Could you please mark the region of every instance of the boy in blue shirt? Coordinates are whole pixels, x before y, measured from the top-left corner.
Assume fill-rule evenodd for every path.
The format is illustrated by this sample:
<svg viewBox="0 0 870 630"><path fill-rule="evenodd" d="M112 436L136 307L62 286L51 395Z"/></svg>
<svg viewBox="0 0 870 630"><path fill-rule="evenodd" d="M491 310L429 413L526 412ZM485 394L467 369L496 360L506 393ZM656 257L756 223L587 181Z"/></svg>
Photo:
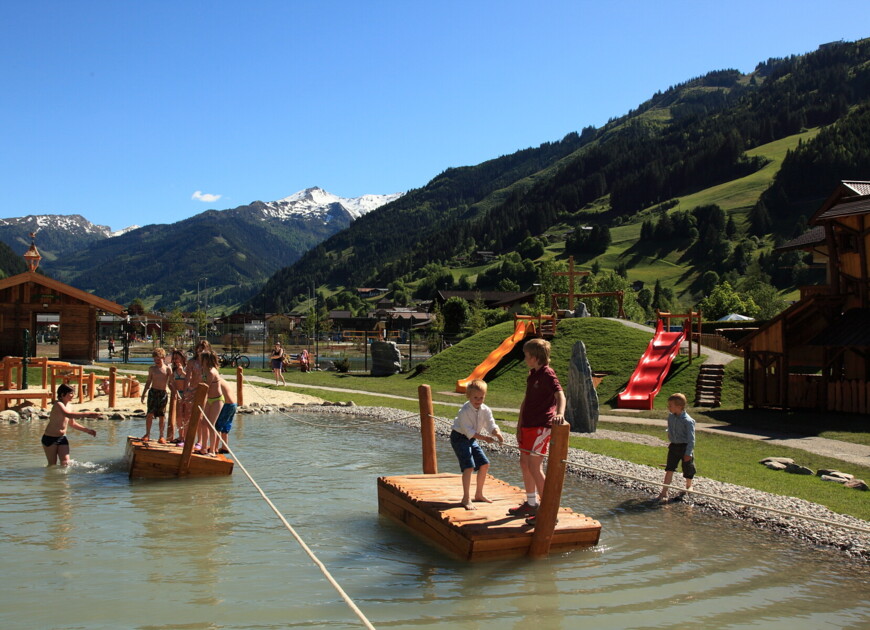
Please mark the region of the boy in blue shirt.
<svg viewBox="0 0 870 630"><path fill-rule="evenodd" d="M678 464L681 463L686 489L691 489L696 470L693 455L695 443L695 421L686 413L687 400L685 395L681 393L675 393L669 397L667 402L669 413L667 420L668 425L667 429L669 441L668 454L665 469L664 486L656 499L665 503L668 499L668 486L670 485Z"/></svg>

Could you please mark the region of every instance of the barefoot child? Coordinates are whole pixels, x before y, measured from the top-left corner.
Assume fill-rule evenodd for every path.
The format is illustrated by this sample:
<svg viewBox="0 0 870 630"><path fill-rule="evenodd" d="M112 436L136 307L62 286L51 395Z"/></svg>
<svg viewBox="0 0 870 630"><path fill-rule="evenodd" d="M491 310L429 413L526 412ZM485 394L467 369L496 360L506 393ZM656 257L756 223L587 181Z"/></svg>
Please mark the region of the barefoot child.
<svg viewBox="0 0 870 630"><path fill-rule="evenodd" d="M482 380L473 380L466 388L467 401L460 410L454 422L450 438L452 447L457 455L462 473L463 493L462 504L467 511L476 509L470 498L470 489L472 472L477 471L475 502L493 502L484 496L483 490L489 466L489 461L476 440L481 440L491 443L497 439L503 444L504 438L495 422L490 408L483 403L487 392L487 384ZM483 434L485 433L494 434L495 438Z"/></svg>
<svg viewBox="0 0 870 630"><path fill-rule="evenodd" d="M172 373L171 368L164 363L166 352L161 348L156 348L152 354L154 364L149 369L146 385L142 393L140 401L145 403L146 393L148 398L146 421L146 431L141 440L146 441L150 440L150 434L153 419L156 415L159 419L159 444L165 444L165 430L166 426L165 417L166 406L168 401L168 394L167 390Z"/></svg>
<svg viewBox="0 0 870 630"><path fill-rule="evenodd" d="M214 421L218 416L224 398L220 385L221 378L217 368L218 362L216 355L209 350L201 353L200 360L202 367L202 379L208 386L208 390L204 412L205 417L200 422L198 441L201 445L200 454L214 456L219 448L219 441L217 432L213 426ZM196 414L199 410L194 409L193 413Z"/></svg>
<svg viewBox="0 0 870 630"><path fill-rule="evenodd" d="M169 381L169 385L172 397L176 400L175 415L177 428L178 438L173 441L171 435L167 437L175 444L183 444L184 437L186 429L186 422L187 418L184 413L183 400L187 385L186 357L180 350L174 349L171 355L171 367L173 378Z"/></svg>
<svg viewBox="0 0 870 630"><path fill-rule="evenodd" d="M525 395L520 407L519 418L517 425L517 439L520 450L520 464L527 499L522 504L507 511L510 516L528 516L526 522L533 525L539 504L538 495L543 492L545 477L543 469L543 461L548 449L552 425L565 423L564 415L566 399L557 376L550 366L550 343L543 339L535 338L526 342L523 347L525 364L530 368Z"/></svg>
<svg viewBox="0 0 870 630"><path fill-rule="evenodd" d="M73 412L69 406L74 394L74 390L66 384L61 384L57 390L57 401L53 404L50 414L49 421L41 440L49 466L57 464L59 457L61 466L68 466L70 458L70 449L68 440L66 436L66 431L68 426L96 437L96 431L86 427L76 422L75 418L99 418L101 414L94 412Z"/></svg>
<svg viewBox="0 0 870 630"><path fill-rule="evenodd" d="M669 412L667 430L669 442L667 459L665 469L664 486L656 499L665 502L668 498L668 487L672 480L678 464L681 464L686 490L691 489L694 477L696 472L693 455L695 442L695 421L686 413L687 400L685 395L680 392L669 396L667 403Z"/></svg>

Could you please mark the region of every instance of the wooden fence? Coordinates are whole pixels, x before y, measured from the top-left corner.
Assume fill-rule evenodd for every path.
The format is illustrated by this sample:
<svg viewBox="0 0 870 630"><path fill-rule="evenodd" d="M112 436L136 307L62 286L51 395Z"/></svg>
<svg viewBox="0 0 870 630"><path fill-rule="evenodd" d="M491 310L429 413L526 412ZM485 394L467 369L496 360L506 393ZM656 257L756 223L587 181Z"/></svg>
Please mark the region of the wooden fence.
<svg viewBox="0 0 870 630"><path fill-rule="evenodd" d="M870 381L849 380L836 381L827 383L827 402L825 406L822 394L823 383L820 375L793 374L789 376L789 398L788 403L790 408L824 409L830 411L867 414L870 409Z"/></svg>
<svg viewBox="0 0 870 630"><path fill-rule="evenodd" d="M729 340L717 334L706 334L702 333L700 336L700 344L709 348L736 356L741 357L743 356L743 350L729 341Z"/></svg>

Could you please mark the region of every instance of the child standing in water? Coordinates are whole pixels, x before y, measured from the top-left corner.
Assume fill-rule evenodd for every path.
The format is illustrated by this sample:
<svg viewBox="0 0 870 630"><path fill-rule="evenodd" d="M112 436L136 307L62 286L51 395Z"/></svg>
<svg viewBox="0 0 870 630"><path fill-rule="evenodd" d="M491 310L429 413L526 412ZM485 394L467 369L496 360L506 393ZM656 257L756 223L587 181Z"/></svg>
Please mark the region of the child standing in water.
<svg viewBox="0 0 870 630"><path fill-rule="evenodd" d="M75 391L64 383L57 388L57 401L53 404L50 414L49 421L41 440L42 444L49 466L57 464L59 458L61 466L68 466L70 458L70 448L66 433L68 426L96 437L96 431L86 427L76 422L75 418L99 418L101 414L94 412L73 412L69 406Z"/></svg>
<svg viewBox="0 0 870 630"><path fill-rule="evenodd" d="M503 444L504 438L495 422L491 409L483 403L487 392L487 383L482 380L474 380L465 387L468 400L460 410L454 422L450 438L452 447L458 458L462 473L463 495L461 503L466 510L476 510L470 497L470 491L472 472L477 471L476 490L473 502L493 502L482 494L490 462L477 442L481 440L491 443L497 440ZM490 438L486 433L496 436Z"/></svg>
<svg viewBox="0 0 870 630"><path fill-rule="evenodd" d="M529 524L534 524L539 502L538 497L543 491L545 480L543 461L549 446L552 425L565 423L564 413L566 405L566 399L557 376L550 366L550 343L543 339L535 338L526 342L523 347L525 364L530 368L525 395L520 407L519 418L517 425L517 439L520 450L520 464L527 499L522 504L507 511L512 516L529 516L525 521Z"/></svg>
<svg viewBox="0 0 870 630"><path fill-rule="evenodd" d="M657 499L663 502L668 500L668 488L679 463L681 466L686 489L691 489L696 471L693 457L695 442L695 421L686 413L687 400L685 395L681 393L675 393L669 397L667 402L669 413L667 420L667 430L669 441L668 451L665 469L664 485Z"/></svg>

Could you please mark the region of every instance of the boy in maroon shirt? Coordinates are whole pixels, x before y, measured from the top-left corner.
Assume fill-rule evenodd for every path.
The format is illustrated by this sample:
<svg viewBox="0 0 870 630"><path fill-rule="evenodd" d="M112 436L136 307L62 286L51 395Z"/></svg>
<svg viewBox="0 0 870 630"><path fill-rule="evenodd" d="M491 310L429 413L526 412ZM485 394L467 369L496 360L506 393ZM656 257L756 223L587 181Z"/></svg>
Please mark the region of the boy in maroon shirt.
<svg viewBox="0 0 870 630"><path fill-rule="evenodd" d="M533 524L539 503L537 495L543 492L545 478L543 467L543 457L547 453L552 425L564 423L566 399L556 374L549 365L550 357L550 344L546 340L535 338L526 342L523 347L526 365L530 368L525 396L521 405L517 427L517 439L520 450L520 462L527 499L521 505L508 511L511 516L529 516L528 523Z"/></svg>

